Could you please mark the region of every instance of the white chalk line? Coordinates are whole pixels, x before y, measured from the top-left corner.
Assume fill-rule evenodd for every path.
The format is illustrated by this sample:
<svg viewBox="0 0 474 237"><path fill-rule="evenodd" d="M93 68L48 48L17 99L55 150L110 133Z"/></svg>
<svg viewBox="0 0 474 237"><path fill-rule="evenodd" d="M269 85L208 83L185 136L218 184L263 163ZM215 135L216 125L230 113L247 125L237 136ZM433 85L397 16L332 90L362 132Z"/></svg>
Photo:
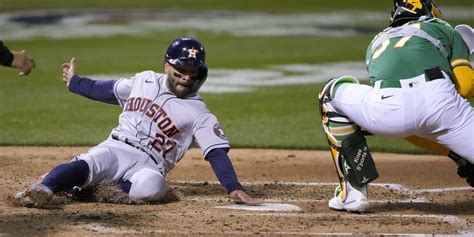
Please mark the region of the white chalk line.
<svg viewBox="0 0 474 237"><path fill-rule="evenodd" d="M266 198L264 199L265 203L280 203L284 202L289 203L326 203L329 201L325 199L323 200L314 199L296 198L288 199L282 198ZM392 200L370 199L371 204L372 203L386 203L389 201L392 203L431 203L431 202L423 198L418 198L420 199L406 199ZM217 201L222 200L221 196L209 196L205 197L186 197L182 198L182 200L191 201Z"/></svg>
<svg viewBox="0 0 474 237"><path fill-rule="evenodd" d="M450 215L432 215L410 214L375 214L353 215L346 215L342 216L337 213L333 214L329 213L298 213L276 212L254 212L250 213L242 213L243 216L249 215L254 216L277 216L315 218L327 218L331 216L348 219L360 219L365 218L376 219L381 217L390 218L409 218L432 219L447 223L456 228L458 233L467 236L474 234L474 228L470 226L467 221L456 216ZM83 227L88 230L100 233L117 234L142 234L146 233L167 234L192 234L188 231L177 231L149 229L140 228L140 231L132 229L123 228L107 227L97 223L89 223ZM337 233L327 233L300 231L296 232L292 231L276 231L272 232L264 231L227 231L223 234L246 235L251 235L257 232L261 235L270 235L274 234L285 235L309 235L313 236L328 235L354 235L354 233L339 232ZM371 233L371 235L381 235L398 236L402 235L406 236L421 235L425 235L428 233ZM197 231L191 233L208 234L217 234L217 232L206 231L208 232Z"/></svg>
<svg viewBox="0 0 474 237"><path fill-rule="evenodd" d="M325 236L329 235L333 236L348 235L353 235L353 233L327 233L305 232L277 231L273 232L265 231L227 231L222 232L202 231L197 231L193 232L189 231L164 230L156 229L145 229L141 228L140 231L131 229L108 227L104 226L98 223L92 223L82 226L87 230L102 234L163 234L186 235L196 234L203 235L222 235L222 236L231 234L232 235L256 235L257 232L259 236L271 235L285 235L302 236L300 235L309 236Z"/></svg>
<svg viewBox="0 0 474 237"><path fill-rule="evenodd" d="M446 222L452 226L456 227L458 229L458 233L463 234L474 234L474 227L470 226L467 220L466 220L454 215L446 215L424 214L372 214L352 215L342 216L338 214L336 216L348 219L359 219L366 218L375 219L380 217L391 218L409 218L432 219L436 219L442 222ZM259 216L289 216L315 218L326 218L331 214L325 213L307 213L269 212L264 213L257 213ZM256 213L243 213L243 215L252 215L256 214Z"/></svg>
<svg viewBox="0 0 474 237"><path fill-rule="evenodd" d="M343 218L353 219L368 218L376 219L381 217L390 218L412 218L435 219L442 222L445 222L457 229L458 234L469 236L474 233L474 228L469 225L468 221L457 216L451 215L438 215L430 214L426 215L420 214L375 214L356 215L344 215ZM107 227L97 223L89 223L83 227L88 230L100 233L119 234L141 234L145 233L168 234L191 234L187 231L177 231L161 230L151 229L153 230L141 229L140 231L124 228ZM334 216L341 217L340 213L299 213L277 212L243 212L242 215L277 216L317 218L326 218L329 216ZM383 188L397 190L401 192L408 191L415 193L437 192L467 190L470 188L466 187L458 187L435 189L425 189L411 190L399 184L379 183L371 185ZM277 231L273 232L263 231L256 231L261 235L291 235L295 236L304 235L310 236L333 235L353 235L353 233L325 233L307 232ZM338 183L302 182L244 182L243 185L260 185L269 184L304 186L334 186ZM295 199L289 200L274 198L265 200L268 202L279 202L283 201L290 202L327 202L327 200ZM370 233L377 235L400 236L426 235L426 233ZM202 184L205 182L209 184L218 184L218 182L198 181L172 181L171 184ZM201 197L196 198L190 197L184 198L185 200L208 201L215 201L223 198L213 197ZM250 235L255 234L255 231L231 231L224 234L245 235ZM200 234L218 234L215 232L203 232L199 231ZM387 202L387 200L371 200L371 202ZM404 202L402 199L395 202ZM162 215L175 215L162 213Z"/></svg>
<svg viewBox="0 0 474 237"><path fill-rule="evenodd" d="M423 189L415 189L413 190L409 188L399 184L389 183L374 183L369 185L372 187L377 187L382 189L386 189L396 191L401 194L405 194L411 197L410 198L394 200L375 199L371 199L370 202L375 203L385 203L389 202L394 203L432 203L424 197L419 195L425 193L435 193L459 191L463 191L472 190L472 188L467 186L465 187L451 187L445 188ZM338 183L322 182L261 182L257 181L255 182L242 182L242 184L247 186L258 185L277 185L300 186L314 186L312 187L329 186L334 187L338 185ZM305 203L314 202L325 202L328 200L322 200L299 198L293 198L290 200L279 198L264 199L269 202L307 202ZM201 200L214 201L220 199L217 197L214 198L210 197L199 197L195 198L191 197L186 197L187 200ZM205 182L195 181L173 181L170 183L183 184L202 184ZM216 185L220 184L216 181L207 182L205 183Z"/></svg>
<svg viewBox="0 0 474 237"><path fill-rule="evenodd" d="M424 214L377 214L372 213L364 214L346 215L322 213L301 213L279 212L271 212L257 213L251 212L253 213L244 213L241 215L253 215L257 214L261 216L291 216L296 217L319 218L326 218L329 216L338 216L339 218L354 219L360 219L364 218L369 219L375 219L380 217L391 218L409 218L432 219L436 219L440 221L449 223L451 225L456 227L460 227L463 233L474 233L474 228L469 226L468 221L457 216L453 215L446 215ZM470 232L464 232L468 230Z"/></svg>
<svg viewBox="0 0 474 237"><path fill-rule="evenodd" d="M91 231L104 234L137 234L140 232L138 231L126 228L120 228L110 227L104 226L98 223L90 223L85 225L84 224L83 228L89 231Z"/></svg>
<svg viewBox="0 0 474 237"><path fill-rule="evenodd" d="M205 235L239 235L252 236L252 235L265 236L283 235L284 236L354 236L354 233L346 232L329 233L321 232L308 232L302 231L298 232L290 231L276 231L272 232L266 231L226 231L222 232L200 231L193 232L187 231L165 230L157 230L141 229L140 231L131 229L118 228L108 227L103 226L97 223L92 223L83 227L87 230L95 232L101 234L163 234L186 235L194 234ZM371 233L371 235L380 236L425 236L428 234L416 233ZM469 232L465 234L468 236Z"/></svg>
<svg viewBox="0 0 474 237"><path fill-rule="evenodd" d="M435 193L472 190L472 188L467 186L459 187L436 188L428 189L411 189L400 184L390 183L374 183L370 186L396 191L402 194L415 195L416 198L396 200L375 200L371 199L370 201L374 203L385 203L389 202L394 203L430 203L432 202L423 197L419 197L420 194L427 193ZM474 227L470 226L467 220L454 215L437 215L431 214L427 215L409 214L365 214L364 217L387 217L410 218L431 218L446 222L457 229L459 234L467 235L474 234ZM266 182L257 181L253 182L242 182L242 184L246 186L259 185L279 185L302 186L312 186L316 187L327 186L337 186L339 183L321 182ZM270 199L265 199L266 202L287 202L291 203L304 202L322 202L326 204L327 200L322 200L293 198L289 200L281 198L272 198ZM282 215L289 216L293 215L297 216L306 215L310 216L317 215L326 216L329 214L293 213L285 213L266 212L257 214L259 215ZM209 184L218 185L218 181L189 181L177 180L170 183L183 184L202 184L205 182ZM186 197L185 200L201 201L206 200L208 201L219 200L222 198L214 197L199 197L195 198L191 197ZM325 235L321 233L306 233L305 231L304 235ZM414 235L412 234L403 234L399 233L395 234L390 233L389 235ZM246 215L255 215L255 212L243 214ZM276 234L286 234L293 235L292 233L288 233L273 233ZM357 215L353 218L362 217ZM385 233L382 235L388 235Z"/></svg>
<svg viewBox="0 0 474 237"><path fill-rule="evenodd" d="M432 203L424 197L419 195L425 193L438 193L442 192L465 191L473 189L467 186L465 187L451 187L445 188L423 189L414 189L414 190L399 184L389 183L373 183L369 185L372 187L377 187L382 189L386 189L395 191L401 194L405 194L411 197L406 199L392 200L387 200L371 199L370 201L374 203L385 203L389 202L394 203ZM316 187L325 186L330 186L334 187L338 185L338 183L322 182L261 182L258 181L254 182L242 182L242 184L247 186L258 185L278 185L301 186L312 186ZM297 198L292 198L293 202L314 202L327 201L325 200L305 199ZM171 183L186 184L201 184L204 182L196 181L174 181ZM288 200L282 199L274 198L272 199L265 199L266 201L271 202L280 202L284 201L288 202ZM187 197L191 200L205 200L205 198L195 198ZM206 182L214 185L220 184L214 180L213 182ZM209 198L209 201L216 199Z"/></svg>
<svg viewBox="0 0 474 237"><path fill-rule="evenodd" d="M383 188L387 189L401 192L424 193L433 193L446 192L459 191L472 190L473 188L468 186L456 187L441 188L427 189L411 189L400 184L390 183L371 183L370 186L373 187ZM290 182L284 181L280 182L270 181L267 182L263 181L256 181L252 182L241 182L241 184L250 186L255 185L277 185L310 186L336 186L340 183L326 182ZM220 183L216 181L197 181L193 180L189 181L181 180L174 180L169 182L172 184L174 183L179 184L201 184L206 183L215 185Z"/></svg>

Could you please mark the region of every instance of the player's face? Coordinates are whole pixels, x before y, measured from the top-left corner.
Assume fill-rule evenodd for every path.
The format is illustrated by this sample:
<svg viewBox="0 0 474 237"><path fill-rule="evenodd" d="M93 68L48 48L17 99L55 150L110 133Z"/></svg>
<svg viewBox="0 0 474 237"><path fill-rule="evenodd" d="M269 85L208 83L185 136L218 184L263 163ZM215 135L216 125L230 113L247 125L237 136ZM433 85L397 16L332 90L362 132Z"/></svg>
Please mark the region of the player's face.
<svg viewBox="0 0 474 237"><path fill-rule="evenodd" d="M199 69L195 67L186 67L174 66L166 62L165 63L165 71L168 76L167 83L169 90L175 94L178 98L183 98L193 93L197 92L197 91L201 85L202 81L196 79L199 73Z"/></svg>

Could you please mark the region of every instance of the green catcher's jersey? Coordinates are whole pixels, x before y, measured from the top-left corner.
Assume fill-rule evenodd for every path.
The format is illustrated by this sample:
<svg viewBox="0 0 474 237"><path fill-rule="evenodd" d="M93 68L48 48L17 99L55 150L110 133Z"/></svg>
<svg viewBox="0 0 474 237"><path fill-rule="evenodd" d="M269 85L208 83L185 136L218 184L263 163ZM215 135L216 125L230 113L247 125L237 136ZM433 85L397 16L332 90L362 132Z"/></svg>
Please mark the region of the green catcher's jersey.
<svg viewBox="0 0 474 237"><path fill-rule="evenodd" d="M430 20L420 22L416 21L407 23L414 27L423 31L435 39L441 40L448 55L444 55L433 43L421 37L413 35L388 39L372 50L372 45L381 34L377 35L369 46L366 55L367 66L371 85L376 81L381 80L396 80L412 78L423 74L425 70L437 67L453 76L451 67L451 63L458 59L469 60L469 50L459 33L454 30L449 24L441 20L435 18Z"/></svg>

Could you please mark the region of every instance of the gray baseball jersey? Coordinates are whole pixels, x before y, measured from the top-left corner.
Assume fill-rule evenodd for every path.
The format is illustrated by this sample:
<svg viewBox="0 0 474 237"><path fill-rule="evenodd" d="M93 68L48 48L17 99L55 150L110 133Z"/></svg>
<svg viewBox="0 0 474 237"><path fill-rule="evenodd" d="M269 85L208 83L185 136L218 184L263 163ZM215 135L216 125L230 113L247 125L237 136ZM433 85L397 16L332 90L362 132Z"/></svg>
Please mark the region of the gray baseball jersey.
<svg viewBox="0 0 474 237"><path fill-rule="evenodd" d="M204 156L214 148L229 148L228 141L217 119L207 108L203 100L196 93L184 99L177 98L166 86L167 75L156 73L152 71L144 71L130 78L123 78L115 83L114 92L123 111L119 118L119 125L111 131L111 135L129 143L138 146L158 160L163 160L166 172L169 172L184 155L187 150L193 147L201 147Z"/></svg>

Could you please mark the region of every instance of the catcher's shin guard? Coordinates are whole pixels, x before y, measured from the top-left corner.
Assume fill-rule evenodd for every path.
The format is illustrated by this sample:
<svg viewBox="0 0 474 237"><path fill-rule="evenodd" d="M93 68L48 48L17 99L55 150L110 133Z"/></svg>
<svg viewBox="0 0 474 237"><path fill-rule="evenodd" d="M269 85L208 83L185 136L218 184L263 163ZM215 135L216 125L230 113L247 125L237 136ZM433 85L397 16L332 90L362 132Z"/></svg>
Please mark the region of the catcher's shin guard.
<svg viewBox="0 0 474 237"><path fill-rule="evenodd" d="M346 116L337 112L331 102L338 85L345 83L359 83L355 78L347 76L331 79L324 85L322 90L319 95L319 106L322 123L328 142L333 159L338 175L340 186L339 196L343 202L347 193L345 189L344 180L348 181L355 187L361 187L379 177L374 163L362 132L359 127Z"/></svg>
<svg viewBox="0 0 474 237"><path fill-rule="evenodd" d="M342 115L337 113L331 103L332 97L336 83L338 80L338 78L333 78L326 82L319 94L319 107L322 124L323 128L325 132L332 158L337 172L339 184L335 191L334 196L339 198L343 203L347 196L346 186L344 179L344 173L342 169L344 166L344 160L337 147L341 146L340 137L336 138L334 134L330 130L330 125L334 128L333 131L337 131L339 126L339 130L345 129L349 131L354 130L350 121L346 117ZM335 209L339 209L337 208L333 207Z"/></svg>

